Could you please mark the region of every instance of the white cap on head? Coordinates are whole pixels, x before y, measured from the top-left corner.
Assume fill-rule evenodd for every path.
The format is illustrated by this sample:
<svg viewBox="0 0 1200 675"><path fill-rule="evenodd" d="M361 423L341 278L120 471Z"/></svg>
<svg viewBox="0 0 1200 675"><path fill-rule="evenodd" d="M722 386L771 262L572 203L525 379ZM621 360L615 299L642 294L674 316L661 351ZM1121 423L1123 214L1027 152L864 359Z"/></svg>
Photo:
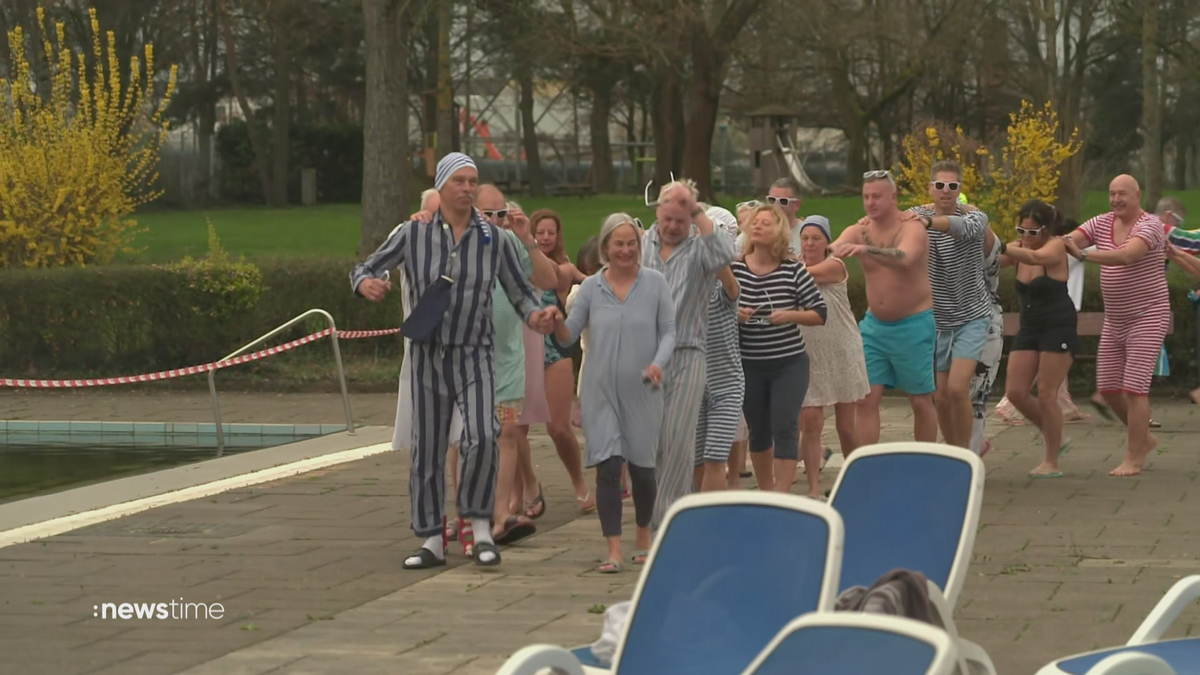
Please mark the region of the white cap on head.
<svg viewBox="0 0 1200 675"><path fill-rule="evenodd" d="M454 173L461 169L468 167L473 168L477 168L475 163L468 155L457 152L451 152L442 158L437 165L435 175L434 188L440 191L445 184Z"/></svg>
<svg viewBox="0 0 1200 675"><path fill-rule="evenodd" d="M738 236L739 232L737 217L728 210L718 206L708 206L705 212L718 228L734 239Z"/></svg>

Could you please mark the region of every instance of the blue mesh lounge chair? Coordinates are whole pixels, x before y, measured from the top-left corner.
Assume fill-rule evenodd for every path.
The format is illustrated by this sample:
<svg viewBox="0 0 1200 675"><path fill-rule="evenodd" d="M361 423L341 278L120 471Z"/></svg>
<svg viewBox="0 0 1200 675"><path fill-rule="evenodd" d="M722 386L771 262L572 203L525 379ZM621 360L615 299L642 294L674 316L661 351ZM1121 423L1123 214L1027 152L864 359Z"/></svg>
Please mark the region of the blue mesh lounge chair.
<svg viewBox="0 0 1200 675"><path fill-rule="evenodd" d="M958 664L955 642L948 633L926 623L894 616L845 612L807 614L789 623L742 675L827 675L831 674L894 675L951 675Z"/></svg>
<svg viewBox="0 0 1200 675"><path fill-rule="evenodd" d="M1166 640L1161 639L1184 610L1200 598L1200 575L1193 575L1178 581L1162 598L1135 632L1126 645L1067 657L1058 660L1038 670L1038 675L1175 675L1200 675L1200 638L1189 638ZM1155 671L1148 667L1137 668L1139 663L1149 663L1147 656L1155 657L1163 663ZM1134 665L1127 665L1123 662L1106 665L1113 657L1126 656ZM1135 661L1129 655L1142 657ZM1115 670L1118 666L1129 669Z"/></svg>
<svg viewBox="0 0 1200 675"><path fill-rule="evenodd" d="M951 616L968 571L981 510L985 473L982 461L968 450L940 444L913 442L876 444L855 449L843 467L831 493L830 503L843 519L846 536L839 592L854 586L866 586L895 568L922 572L929 581L929 594L937 615L956 644L960 660L971 663L973 672L995 673L988 655L978 645L959 638Z"/></svg>
<svg viewBox="0 0 1200 675"><path fill-rule="evenodd" d="M839 515L826 504L793 495L744 491L726 491L685 496L672 507L657 537L633 595L631 608L614 656L612 672L653 673L657 675L727 675L741 673L778 632L797 616L814 611L832 611L841 567L843 528ZM505 666L504 675L532 675L548 661L566 654L596 673L598 664L586 646L570 652L559 647L538 644L515 654Z"/></svg>

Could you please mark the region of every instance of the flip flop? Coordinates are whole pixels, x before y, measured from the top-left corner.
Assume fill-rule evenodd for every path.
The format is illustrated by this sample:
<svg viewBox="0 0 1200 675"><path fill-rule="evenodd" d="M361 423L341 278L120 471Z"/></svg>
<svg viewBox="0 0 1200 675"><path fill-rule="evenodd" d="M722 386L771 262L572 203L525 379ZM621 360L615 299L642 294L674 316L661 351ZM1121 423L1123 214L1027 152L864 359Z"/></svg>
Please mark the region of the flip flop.
<svg viewBox="0 0 1200 675"><path fill-rule="evenodd" d="M500 564L501 558L495 544L491 542L480 542L476 544L475 559L477 565L482 566L494 566ZM480 554L491 552L490 560L483 560L484 556Z"/></svg>
<svg viewBox="0 0 1200 675"><path fill-rule="evenodd" d="M1063 477L1063 473L1059 471L1043 474L1029 474L1030 477L1036 479L1046 479L1059 478Z"/></svg>
<svg viewBox="0 0 1200 675"><path fill-rule="evenodd" d="M509 517L505 522L504 528L500 534L494 537L494 543L501 545L505 545L510 544L536 533L536 526L530 522L522 522L519 516L514 515ZM476 545L475 555L477 559L481 550L479 541Z"/></svg>
<svg viewBox="0 0 1200 675"><path fill-rule="evenodd" d="M1153 419L1151 419L1149 423L1149 427L1157 429L1162 427L1161 423Z"/></svg>
<svg viewBox="0 0 1200 675"><path fill-rule="evenodd" d="M420 561L410 564L406 558L403 564L403 568L408 570L425 569L447 565L444 558L439 559L433 552L426 548L421 547L415 555ZM414 556L408 556L409 559Z"/></svg>
<svg viewBox="0 0 1200 675"><path fill-rule="evenodd" d="M591 506L585 508L583 504L590 499L594 499L590 493L583 498L576 498L580 509L581 514L586 515L590 514L596 511L596 504L594 500Z"/></svg>
<svg viewBox="0 0 1200 675"><path fill-rule="evenodd" d="M623 572L624 569L621 561L614 561L610 560L603 563L596 568L596 572L603 574L615 574Z"/></svg>
<svg viewBox="0 0 1200 675"><path fill-rule="evenodd" d="M1089 398L1089 402L1097 412L1101 416L1110 421L1116 421L1117 417L1115 413L1110 407L1106 405Z"/></svg>
<svg viewBox="0 0 1200 675"><path fill-rule="evenodd" d="M1070 451L1073 441L1073 440L1068 438L1064 441L1060 447L1058 454L1060 458L1066 455Z"/></svg>
<svg viewBox="0 0 1200 675"><path fill-rule="evenodd" d="M541 484L539 482L539 489L537 497L533 500L525 505L525 515L533 520L537 520L545 514L546 509L546 505ZM536 515L534 512L536 508Z"/></svg>
<svg viewBox="0 0 1200 675"><path fill-rule="evenodd" d="M633 564L640 565L644 564L648 560L649 550L636 550L631 555L631 561Z"/></svg>

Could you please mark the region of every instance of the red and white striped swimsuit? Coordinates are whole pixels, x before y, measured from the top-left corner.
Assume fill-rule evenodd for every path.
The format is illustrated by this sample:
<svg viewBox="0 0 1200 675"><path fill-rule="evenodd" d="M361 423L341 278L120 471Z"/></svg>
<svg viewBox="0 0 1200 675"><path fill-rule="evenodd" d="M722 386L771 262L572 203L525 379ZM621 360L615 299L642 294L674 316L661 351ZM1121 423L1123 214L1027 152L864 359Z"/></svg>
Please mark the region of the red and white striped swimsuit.
<svg viewBox="0 0 1200 675"><path fill-rule="evenodd" d="M1157 216L1143 212L1125 240L1119 243L1114 240L1114 215L1110 212L1093 217L1078 228L1099 251L1121 250L1128 241L1138 238L1144 240L1150 251L1135 263L1125 266L1101 265L1101 282L1105 316L1097 358L1097 386L1101 393L1121 391L1138 395L1148 395L1155 365L1169 326L1170 308L1165 269L1166 236L1163 224Z"/></svg>

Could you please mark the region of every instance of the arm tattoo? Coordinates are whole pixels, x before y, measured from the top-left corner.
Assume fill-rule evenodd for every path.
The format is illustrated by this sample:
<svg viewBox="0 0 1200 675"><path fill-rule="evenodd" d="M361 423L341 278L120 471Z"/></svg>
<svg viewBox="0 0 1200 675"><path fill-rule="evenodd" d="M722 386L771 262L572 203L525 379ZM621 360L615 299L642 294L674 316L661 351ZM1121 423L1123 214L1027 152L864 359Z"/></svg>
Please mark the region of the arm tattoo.
<svg viewBox="0 0 1200 675"><path fill-rule="evenodd" d="M903 259L905 255L903 250L895 248L881 248L873 246L867 246L866 249L867 253L878 256L891 257L899 259Z"/></svg>
<svg viewBox="0 0 1200 675"><path fill-rule="evenodd" d="M862 234L867 253L872 255L902 259L904 258L904 251L893 247L881 247L876 245L871 239L864 227Z"/></svg>

